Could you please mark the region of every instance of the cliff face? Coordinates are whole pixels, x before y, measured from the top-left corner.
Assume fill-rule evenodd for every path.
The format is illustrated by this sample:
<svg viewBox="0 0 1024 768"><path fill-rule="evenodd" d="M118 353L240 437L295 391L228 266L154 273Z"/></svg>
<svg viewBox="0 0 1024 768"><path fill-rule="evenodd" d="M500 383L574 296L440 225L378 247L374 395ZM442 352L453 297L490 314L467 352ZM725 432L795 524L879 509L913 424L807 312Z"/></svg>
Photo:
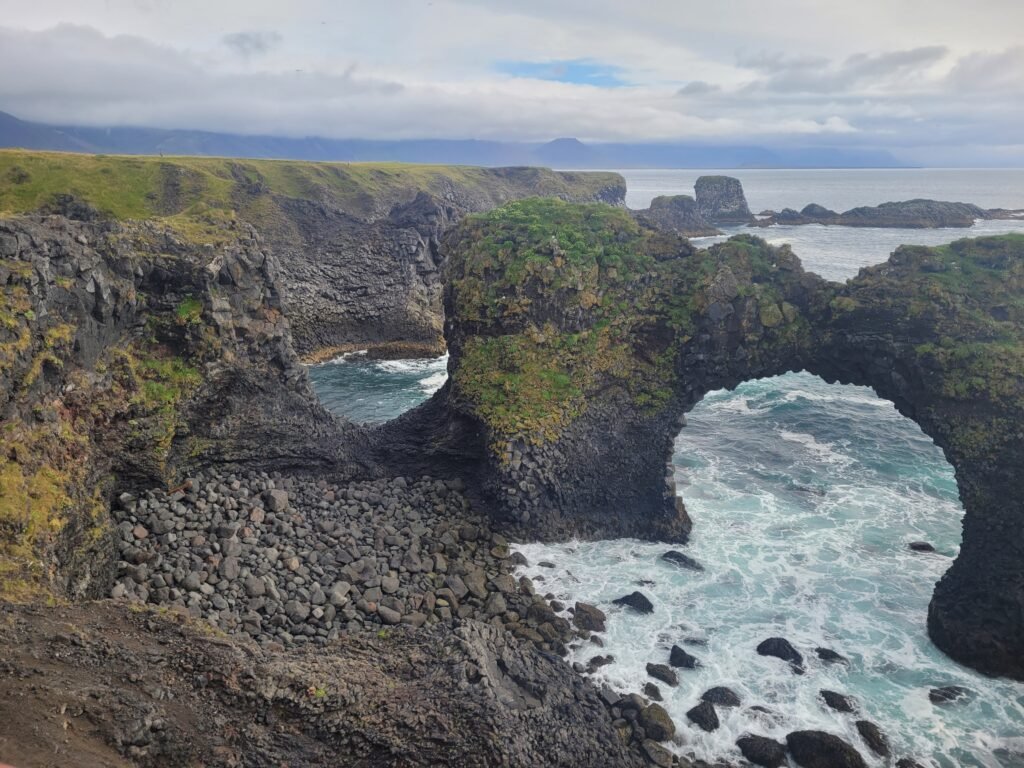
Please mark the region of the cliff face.
<svg viewBox="0 0 1024 768"><path fill-rule="evenodd" d="M443 347L439 243L441 234L466 213L486 210L522 197L545 195L573 201L600 201L622 206L626 188L621 176L608 173L561 173L531 168L496 169L386 164L344 164L202 158L105 157L0 151L0 212L25 213L48 207L61 213L82 201L108 219L159 219L191 242L221 242L224 227L236 220L251 224L277 257L284 293L284 309L290 320L296 349L303 356L335 348L393 341L413 342L434 350Z"/></svg>
<svg viewBox="0 0 1024 768"><path fill-rule="evenodd" d="M0 220L0 412L6 441L0 461L0 564L4 595L48 590L84 596L108 589L113 548L109 543L108 501L115 479L121 489L167 484L180 468L199 461L236 461L271 467L345 465L357 435L348 433L317 404L293 349L287 320L283 315L276 263L251 227L240 223L223 230L224 242L206 246L184 243L173 230L150 223L126 224L51 216Z"/></svg>
<svg viewBox="0 0 1024 768"><path fill-rule="evenodd" d="M696 202L700 213L704 219L714 225L723 225L727 226L752 223L754 218L748 206L740 181L736 178L725 176L700 176L695 183Z"/></svg>
<svg viewBox="0 0 1024 768"><path fill-rule="evenodd" d="M636 217L644 224L652 228L689 237L713 236L721 234L719 230L706 221L694 199L686 194L675 196L660 196L653 199L647 209L634 212Z"/></svg>
<svg viewBox="0 0 1024 768"><path fill-rule="evenodd" d="M934 592L928 627L937 644L960 661L988 672L1024 678L1024 509L1017 468L1024 455L1019 426L1024 420L1024 392L1019 375L1024 344L1024 316L1018 311L1024 239L1013 236L966 241L942 248L900 248L887 263L840 287L806 272L788 248L773 248L757 238L742 236L700 252L680 238L644 228L612 209L529 200L464 222L448 240L450 280L446 291L451 382L431 403L385 430L394 461L416 452L400 436L419 433L421 455L451 456L451 444L476 445L482 458L466 467L495 514L529 536L634 536L683 541L691 527L665 466L684 413L711 390L793 370L807 370L828 380L871 386L937 441L954 467L967 514L960 556Z"/></svg>

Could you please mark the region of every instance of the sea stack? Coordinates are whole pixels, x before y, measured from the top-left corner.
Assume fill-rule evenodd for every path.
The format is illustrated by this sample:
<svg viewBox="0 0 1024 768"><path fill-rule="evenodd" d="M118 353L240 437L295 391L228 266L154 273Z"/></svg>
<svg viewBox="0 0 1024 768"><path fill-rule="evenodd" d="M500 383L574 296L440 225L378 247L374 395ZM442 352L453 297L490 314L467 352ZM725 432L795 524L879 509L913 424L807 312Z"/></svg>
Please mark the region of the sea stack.
<svg viewBox="0 0 1024 768"><path fill-rule="evenodd" d="M714 225L721 226L748 224L755 220L748 206L740 181L732 176L699 176L695 185L697 207L700 214L704 219Z"/></svg>

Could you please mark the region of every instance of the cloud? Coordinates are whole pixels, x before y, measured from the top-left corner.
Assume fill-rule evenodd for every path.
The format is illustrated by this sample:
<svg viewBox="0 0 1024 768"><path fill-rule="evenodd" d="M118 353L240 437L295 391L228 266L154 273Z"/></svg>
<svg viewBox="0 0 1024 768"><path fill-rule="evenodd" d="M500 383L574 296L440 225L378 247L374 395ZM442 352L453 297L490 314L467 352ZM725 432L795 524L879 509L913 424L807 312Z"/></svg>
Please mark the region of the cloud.
<svg viewBox="0 0 1024 768"><path fill-rule="evenodd" d="M676 93L680 96L701 96L716 92L721 90L720 86L715 85L701 80L694 80L679 88Z"/></svg>
<svg viewBox="0 0 1024 768"><path fill-rule="evenodd" d="M222 39L223 44L228 48L244 58L263 55L281 44L282 38L278 32L251 31L249 32L238 32L225 35Z"/></svg>

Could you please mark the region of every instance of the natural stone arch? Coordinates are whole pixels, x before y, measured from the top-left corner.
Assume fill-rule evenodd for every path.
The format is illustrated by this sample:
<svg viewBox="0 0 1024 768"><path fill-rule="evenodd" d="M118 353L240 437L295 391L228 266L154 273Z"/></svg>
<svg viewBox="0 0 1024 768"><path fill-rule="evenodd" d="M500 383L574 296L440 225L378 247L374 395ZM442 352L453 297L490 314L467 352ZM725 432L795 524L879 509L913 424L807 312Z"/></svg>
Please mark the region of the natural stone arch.
<svg viewBox="0 0 1024 768"><path fill-rule="evenodd" d="M1024 480L1017 472L1024 452L1024 264L1024 238L1013 236L960 242L940 248L902 247L885 263L840 286L806 272L788 247L774 248L757 238L742 236L702 251L675 235L648 229L621 210L534 199L467 220L449 236L446 303L451 382L429 402L379 432L378 449L389 461L463 474L497 517L527 537L542 538L634 536L684 542L692 526L665 467L686 412L709 391L786 372L806 370L828 381L870 386L935 440L953 466L966 512L961 554L936 588L929 615L929 633L943 650L980 671L1024 677Z"/></svg>

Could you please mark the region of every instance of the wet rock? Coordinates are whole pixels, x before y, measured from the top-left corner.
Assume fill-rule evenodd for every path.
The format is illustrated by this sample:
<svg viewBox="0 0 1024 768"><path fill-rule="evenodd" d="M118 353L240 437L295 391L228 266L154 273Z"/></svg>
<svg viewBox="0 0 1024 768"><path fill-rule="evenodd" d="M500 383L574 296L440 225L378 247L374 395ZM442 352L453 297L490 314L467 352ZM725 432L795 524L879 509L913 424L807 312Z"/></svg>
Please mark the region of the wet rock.
<svg viewBox="0 0 1024 768"><path fill-rule="evenodd" d="M850 698L842 694L829 690L821 689L820 695L828 707L838 712L845 713L853 713L855 710L855 706Z"/></svg>
<svg viewBox="0 0 1024 768"><path fill-rule="evenodd" d="M641 749L647 759L652 764L664 768L670 768L673 763L673 754L655 741L646 738L641 745Z"/></svg>
<svg viewBox="0 0 1024 768"><path fill-rule="evenodd" d="M908 544L908 548L914 552L925 553L933 553L936 551L933 545L927 542L921 541L915 541Z"/></svg>
<svg viewBox="0 0 1024 768"><path fill-rule="evenodd" d="M677 645L673 645L671 649L669 662L672 667L690 669L694 669L700 665L699 660Z"/></svg>
<svg viewBox="0 0 1024 768"><path fill-rule="evenodd" d="M693 722L704 731L709 732L717 730L720 724L715 707L709 701L703 701L687 711L686 716Z"/></svg>
<svg viewBox="0 0 1024 768"><path fill-rule="evenodd" d="M953 685L934 688L929 691L929 699L933 704L942 705L967 700L972 696L972 692L968 689L961 686Z"/></svg>
<svg viewBox="0 0 1024 768"><path fill-rule="evenodd" d="M674 671L668 666L663 664L657 664L647 663L646 668L648 675L670 686L674 687L678 685L678 677Z"/></svg>
<svg viewBox="0 0 1024 768"><path fill-rule="evenodd" d="M786 745L766 737L755 735L744 735L736 743L744 757L753 764L767 768L779 768L786 764Z"/></svg>
<svg viewBox="0 0 1024 768"><path fill-rule="evenodd" d="M889 757L891 753L888 740L875 723L865 720L857 720L855 725L859 733L872 752L881 757Z"/></svg>
<svg viewBox="0 0 1024 768"><path fill-rule="evenodd" d="M696 571L704 571L704 567L696 560L682 553L675 550L669 550L662 555L661 559L685 569Z"/></svg>
<svg viewBox="0 0 1024 768"><path fill-rule="evenodd" d="M791 644L788 640L778 637L772 637L761 642L756 649L758 654L764 656L770 656L778 658L788 662L795 668L802 672L803 662L803 657Z"/></svg>
<svg viewBox="0 0 1024 768"><path fill-rule="evenodd" d="M838 736L820 731L806 730L793 732L787 735L786 740L788 748L795 762L803 768L867 768L867 764L856 749Z"/></svg>
<svg viewBox="0 0 1024 768"><path fill-rule="evenodd" d="M896 763L896 768L925 768L920 763L911 758L900 758Z"/></svg>
<svg viewBox="0 0 1024 768"><path fill-rule="evenodd" d="M648 737L656 741L665 741L673 738L676 730L675 724L667 712L660 704L654 703L638 711L637 721L644 730Z"/></svg>
<svg viewBox="0 0 1024 768"><path fill-rule="evenodd" d="M588 668L590 672L612 663L614 662L615 658L612 654L605 655L598 655L591 658L588 663Z"/></svg>
<svg viewBox="0 0 1024 768"><path fill-rule="evenodd" d="M656 684L650 682L646 682L643 688L643 694L648 698L656 702L661 702L663 699L660 690Z"/></svg>
<svg viewBox="0 0 1024 768"><path fill-rule="evenodd" d="M817 647L815 651L819 659L827 663L836 663L847 664L849 663L848 659L835 651L831 649L823 647Z"/></svg>
<svg viewBox="0 0 1024 768"><path fill-rule="evenodd" d="M737 707L741 705L741 699L732 689L722 686L718 686L709 689L702 694L701 699L717 706L732 707Z"/></svg>
<svg viewBox="0 0 1024 768"><path fill-rule="evenodd" d="M605 613L595 606L581 602L576 602L574 609L573 623L579 628L586 631L595 632L604 632L606 629L606 617Z"/></svg>
<svg viewBox="0 0 1024 768"><path fill-rule="evenodd" d="M640 613L645 614L652 613L654 609L653 605L647 597L637 590L632 593L611 601L615 604L630 608Z"/></svg>

